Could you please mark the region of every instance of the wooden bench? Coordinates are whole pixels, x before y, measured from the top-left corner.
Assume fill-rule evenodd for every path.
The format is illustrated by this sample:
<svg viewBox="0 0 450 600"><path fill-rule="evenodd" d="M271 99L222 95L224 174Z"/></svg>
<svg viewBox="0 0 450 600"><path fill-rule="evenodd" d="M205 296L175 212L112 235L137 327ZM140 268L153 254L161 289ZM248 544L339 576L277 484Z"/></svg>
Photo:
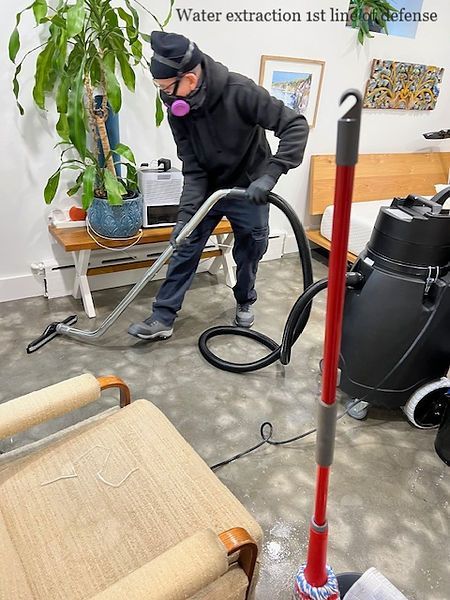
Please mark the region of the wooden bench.
<svg viewBox="0 0 450 600"><path fill-rule="evenodd" d="M157 259L144 260L89 268L89 262L92 251L104 249L101 245L97 244L84 227L76 228L60 228L50 225L49 232L53 237L66 251L72 253L75 265L75 280L72 294L76 299L81 297L86 314L91 318L95 317L96 313L89 284L88 277L133 269L149 268ZM215 259L209 269L209 273L216 274L222 266L226 279L226 284L233 288L236 282L231 252L233 241L233 233L230 223L226 220L222 220L212 234L217 240L217 248L203 251L201 259ZM156 227L143 230L142 236L136 245L145 245L165 242L169 241L172 231L172 227ZM103 240L99 243L115 249L126 248L130 244L112 240Z"/></svg>
<svg viewBox="0 0 450 600"><path fill-rule="evenodd" d="M429 153L360 154L356 168L354 188L353 202L364 202L397 197L405 197L411 193L428 196L435 194L435 184L447 181L450 165L450 152L433 152ZM310 166L309 195L310 216L321 216L328 205L332 204L334 196L336 167L334 155L312 155ZM308 230L307 236L311 242L327 250L331 249L331 242L322 235L320 230ZM349 251L347 256L350 263L356 262L357 256Z"/></svg>

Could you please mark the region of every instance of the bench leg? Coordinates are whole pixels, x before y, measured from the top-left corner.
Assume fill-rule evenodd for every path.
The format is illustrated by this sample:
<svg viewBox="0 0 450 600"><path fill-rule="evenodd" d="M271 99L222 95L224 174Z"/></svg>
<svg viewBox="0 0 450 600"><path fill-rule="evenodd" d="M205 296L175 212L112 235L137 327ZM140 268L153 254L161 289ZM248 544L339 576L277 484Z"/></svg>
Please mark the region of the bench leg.
<svg viewBox="0 0 450 600"><path fill-rule="evenodd" d="M227 235L216 235L218 245L222 252L221 256L216 257L210 267L209 272L214 275L217 275L218 271L222 267L224 271L227 286L233 288L236 284L236 280L234 268L234 262L232 256L232 249L234 238L233 234L231 233Z"/></svg>
<svg viewBox="0 0 450 600"><path fill-rule="evenodd" d="M74 252L73 255L75 266L75 277L73 293L74 298L82 298L84 309L88 317L92 318L96 317L96 313L88 281L87 273L91 250L83 250L78 252Z"/></svg>

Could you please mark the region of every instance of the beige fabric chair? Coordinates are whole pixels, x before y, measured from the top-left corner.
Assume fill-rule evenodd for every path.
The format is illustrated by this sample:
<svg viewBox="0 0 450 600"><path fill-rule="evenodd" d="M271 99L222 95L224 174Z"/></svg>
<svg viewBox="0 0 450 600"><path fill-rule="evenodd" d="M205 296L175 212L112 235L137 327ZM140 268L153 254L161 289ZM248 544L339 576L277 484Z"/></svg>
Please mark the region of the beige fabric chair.
<svg viewBox="0 0 450 600"><path fill-rule="evenodd" d="M102 388L117 386L121 389L121 410L73 429L24 456L2 455L0 463L0 599L16 600L94 599L99 600L241 600L250 596L256 557L262 538L261 528L157 408L145 399L130 403L128 389L121 380L84 375L0 405L0 439L99 399Z"/></svg>

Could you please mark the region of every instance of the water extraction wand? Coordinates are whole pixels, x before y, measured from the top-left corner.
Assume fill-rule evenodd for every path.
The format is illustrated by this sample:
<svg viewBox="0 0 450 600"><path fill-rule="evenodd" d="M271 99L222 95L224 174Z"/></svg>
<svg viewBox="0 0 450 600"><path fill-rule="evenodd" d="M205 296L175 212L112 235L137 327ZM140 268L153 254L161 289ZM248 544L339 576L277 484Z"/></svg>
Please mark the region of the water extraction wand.
<svg viewBox="0 0 450 600"><path fill-rule="evenodd" d="M27 348L27 354L33 353L59 335L67 336L84 342L97 340L105 334L118 319L149 282L153 279L175 252L177 247L189 236L218 201L234 191L231 189L223 189L214 193L208 198L182 230L174 242L169 244L155 262L146 272L140 281L136 283L108 317L94 330L83 330L73 327L79 318L75 315L71 316L60 322L55 322L49 325L41 336L29 344ZM237 190L244 193L244 190Z"/></svg>
<svg viewBox="0 0 450 600"><path fill-rule="evenodd" d="M306 564L300 568L295 581L295 597L299 600L339 600L347 590L339 589L339 579L327 564L328 526L327 519L327 504L330 473L334 455L337 415L336 391L338 382L338 367L342 328L347 266L347 253L355 168L358 159L362 104L362 97L358 90L349 90L342 96L341 103L352 95L355 99L355 105L338 121L338 133L336 159L336 178L331 252L330 259L323 368L322 393L318 408L318 419L316 457L317 466L314 514L310 523L309 544Z"/></svg>
<svg viewBox="0 0 450 600"><path fill-rule="evenodd" d="M310 305L315 294L326 288L326 279L313 284L313 275L311 254L305 231L294 209L284 200L274 193L270 193L268 199L269 203L275 206L285 214L292 226L299 250L299 259L303 275L303 285L305 292L297 301L290 314L283 336L283 343L279 345L268 337L244 328L235 327L225 328L215 328L204 333L200 339L200 349L204 345L206 354L211 353L205 344L209 338L226 333L251 337L264 344L272 353L255 363L225 366L229 371L244 372L265 367L280 359L283 364L289 364L291 348L307 324L310 312ZM95 341L103 336L114 324L144 288L164 266L176 251L178 246L191 234L217 202L228 195L241 198L243 202L249 201L246 189L239 188L217 190L207 199L181 231L175 241L171 242L157 260L144 274L141 280L135 284L123 299L98 328L91 330L78 329L74 327L79 317L73 315L60 322L51 323L45 330L43 334L28 345L27 354L33 353L58 336L66 336L84 342ZM359 275L348 274L348 285L358 284ZM226 328L232 331L223 331Z"/></svg>

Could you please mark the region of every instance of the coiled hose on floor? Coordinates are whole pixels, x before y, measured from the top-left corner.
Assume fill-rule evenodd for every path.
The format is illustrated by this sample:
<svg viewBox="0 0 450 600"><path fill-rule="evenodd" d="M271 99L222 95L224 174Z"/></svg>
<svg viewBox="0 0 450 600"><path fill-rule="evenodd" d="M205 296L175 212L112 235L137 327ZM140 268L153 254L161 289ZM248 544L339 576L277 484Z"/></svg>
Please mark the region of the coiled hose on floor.
<svg viewBox="0 0 450 600"><path fill-rule="evenodd" d="M298 217L290 205L278 195L271 193L268 198L269 203L275 206L283 212L288 219L294 233L299 252L299 258L302 269L303 279L303 292L295 303L289 315L283 332L281 344L261 333L250 329L232 326L216 326L205 331L199 338L199 348L204 358L211 364L219 369L231 372L240 373L255 371L268 366L279 360L284 366L290 363L292 347L304 330L309 319L312 301L316 295L327 287L329 281L325 278L313 284L312 261L310 247L304 228ZM223 359L214 354L207 345L212 338L225 335L235 335L252 339L266 347L271 352L260 359L246 363L234 363ZM360 273L349 273L347 276L348 286L360 281Z"/></svg>

